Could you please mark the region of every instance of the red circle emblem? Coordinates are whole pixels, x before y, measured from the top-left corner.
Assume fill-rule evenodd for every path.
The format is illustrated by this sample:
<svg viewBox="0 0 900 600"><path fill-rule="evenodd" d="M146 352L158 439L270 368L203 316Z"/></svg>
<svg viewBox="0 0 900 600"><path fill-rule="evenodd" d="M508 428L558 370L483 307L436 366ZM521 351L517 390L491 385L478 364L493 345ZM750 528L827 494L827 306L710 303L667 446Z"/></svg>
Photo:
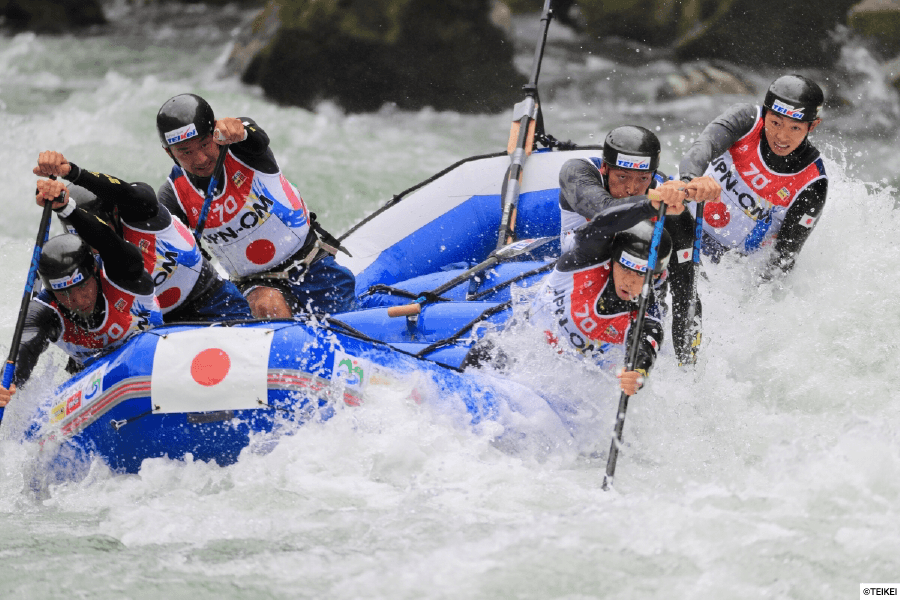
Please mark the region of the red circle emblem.
<svg viewBox="0 0 900 600"><path fill-rule="evenodd" d="M217 348L210 348L199 353L195 356L192 362L190 371L192 377L198 384L206 386L213 386L221 382L227 375L230 369L230 360L226 352Z"/></svg>
<svg viewBox="0 0 900 600"><path fill-rule="evenodd" d="M157 296L160 308L164 309L175 305L181 297L181 289L174 287L163 292Z"/></svg>
<svg viewBox="0 0 900 600"><path fill-rule="evenodd" d="M709 202L705 204L704 213L704 217L705 221L715 228L721 228L726 226L730 221L730 214L726 205L724 202Z"/></svg>
<svg viewBox="0 0 900 600"><path fill-rule="evenodd" d="M275 257L275 245L270 241L266 239L261 239L252 242L247 246L246 253L248 260L255 264L261 265L269 262Z"/></svg>

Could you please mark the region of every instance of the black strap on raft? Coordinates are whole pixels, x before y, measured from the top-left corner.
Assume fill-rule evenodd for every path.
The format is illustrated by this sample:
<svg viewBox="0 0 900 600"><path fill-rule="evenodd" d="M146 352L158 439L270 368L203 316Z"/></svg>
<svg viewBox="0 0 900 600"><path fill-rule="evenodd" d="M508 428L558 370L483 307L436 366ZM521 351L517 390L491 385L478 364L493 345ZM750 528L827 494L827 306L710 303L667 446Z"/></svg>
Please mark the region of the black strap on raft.
<svg viewBox="0 0 900 600"><path fill-rule="evenodd" d="M424 348L414 355L418 358L423 358L428 354L437 349L455 342L480 322L488 318L505 310L511 306L513 301L510 300L490 308L484 311L477 317L468 323L451 336L435 342Z"/></svg>
<svg viewBox="0 0 900 600"><path fill-rule="evenodd" d="M526 278L544 272L552 270L556 264L556 261L551 261L542 266L520 274L512 278L487 289L481 291L466 299L469 301L477 301L487 296Z"/></svg>
<svg viewBox="0 0 900 600"><path fill-rule="evenodd" d="M318 223L316 214L311 211L309 215L310 219L310 226L325 243L352 257L352 255L339 243L341 242L326 230Z"/></svg>
<svg viewBox="0 0 900 600"><path fill-rule="evenodd" d="M430 292L418 293L414 293L398 288L384 284L376 284L371 286L366 291L359 295L359 298L373 295L378 293L415 300L423 296L429 296L429 302L446 302L452 300L441 296L436 296Z"/></svg>
<svg viewBox="0 0 900 600"><path fill-rule="evenodd" d="M135 416L128 419L120 420L111 420L110 424L113 429L117 431L126 425L136 421L153 413L154 408L141 414Z"/></svg>

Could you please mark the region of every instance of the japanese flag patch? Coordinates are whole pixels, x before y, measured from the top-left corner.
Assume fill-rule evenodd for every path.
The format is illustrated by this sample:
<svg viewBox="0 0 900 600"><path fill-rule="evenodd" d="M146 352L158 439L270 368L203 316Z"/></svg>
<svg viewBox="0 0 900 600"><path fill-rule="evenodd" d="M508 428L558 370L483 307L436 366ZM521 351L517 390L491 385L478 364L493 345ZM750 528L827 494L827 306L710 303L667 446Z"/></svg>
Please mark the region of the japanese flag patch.
<svg viewBox="0 0 900 600"><path fill-rule="evenodd" d="M805 227L810 228L814 225L817 219L818 218L813 215L808 214L803 216L800 220L800 224Z"/></svg>
<svg viewBox="0 0 900 600"><path fill-rule="evenodd" d="M687 262L691 260L693 256L692 247L689 248L678 250L678 263L682 263Z"/></svg>
<svg viewBox="0 0 900 600"><path fill-rule="evenodd" d="M225 410L255 409L267 403L267 381L269 352L273 337L272 330L252 328L203 328L198 330L184 331L168 334L159 340L155 351L151 384L151 399L158 412L203 412Z"/></svg>

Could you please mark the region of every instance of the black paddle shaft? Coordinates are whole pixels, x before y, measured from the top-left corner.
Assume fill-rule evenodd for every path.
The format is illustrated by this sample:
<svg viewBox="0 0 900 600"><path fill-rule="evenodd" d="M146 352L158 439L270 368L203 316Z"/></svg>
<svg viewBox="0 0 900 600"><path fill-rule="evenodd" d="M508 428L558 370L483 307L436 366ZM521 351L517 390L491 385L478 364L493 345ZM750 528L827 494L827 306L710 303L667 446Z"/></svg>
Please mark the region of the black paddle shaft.
<svg viewBox="0 0 900 600"><path fill-rule="evenodd" d="M651 248L650 254L657 259L652 264L648 263L644 278L638 311L633 326L631 344L626 361L625 371L632 371L637 359L647 307L649 300L652 275L659 257L655 256L658 249L658 241L661 237L666 208L666 204L661 201L657 214L657 222L656 227L659 231L654 233L652 240L657 242L657 248ZM625 417L629 399L628 395L622 390L620 397L616 417L613 437L611 442L606 470L602 486L603 490L608 490L613 481L619 449L621 443Z"/></svg>

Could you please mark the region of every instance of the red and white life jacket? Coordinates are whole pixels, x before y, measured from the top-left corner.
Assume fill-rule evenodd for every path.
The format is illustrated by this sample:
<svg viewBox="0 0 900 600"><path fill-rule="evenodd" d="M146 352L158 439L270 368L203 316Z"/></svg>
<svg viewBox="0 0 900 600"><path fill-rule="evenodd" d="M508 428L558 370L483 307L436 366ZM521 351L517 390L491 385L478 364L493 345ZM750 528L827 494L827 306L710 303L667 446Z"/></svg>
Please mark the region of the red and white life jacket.
<svg viewBox="0 0 900 600"><path fill-rule="evenodd" d="M714 159L706 169L705 175L715 178L722 186L722 203L706 202L704 213L704 231L726 248L748 253L758 249L765 239L776 235L781 228L786 212L803 190L815 181L826 177L823 161L820 157L797 173L782 174L772 171L763 160L760 146L764 125L761 108L757 107L757 120L752 130L736 142L722 155ZM808 227L814 226L817 216L807 215L802 224Z"/></svg>
<svg viewBox="0 0 900 600"><path fill-rule="evenodd" d="M296 190L280 172L269 174L253 169L238 159L229 151L224 162L224 190L213 199L206 220L203 237L208 243L208 247L231 277L242 277L267 271L285 261L301 249L306 243L310 228L308 209ZM180 167L176 165L169 178L181 208L187 216L192 229L196 229L206 193L194 187Z"/></svg>
<svg viewBox="0 0 900 600"><path fill-rule="evenodd" d="M101 294L99 301L105 302L104 319L95 329L87 329L65 317L55 298L46 303L40 295L36 300L45 303L56 312L62 324L62 334L55 343L69 355L80 361L102 350L118 346L134 333L162 323L162 316L155 295L138 295L123 289L108 279L102 267L99 273Z"/></svg>

